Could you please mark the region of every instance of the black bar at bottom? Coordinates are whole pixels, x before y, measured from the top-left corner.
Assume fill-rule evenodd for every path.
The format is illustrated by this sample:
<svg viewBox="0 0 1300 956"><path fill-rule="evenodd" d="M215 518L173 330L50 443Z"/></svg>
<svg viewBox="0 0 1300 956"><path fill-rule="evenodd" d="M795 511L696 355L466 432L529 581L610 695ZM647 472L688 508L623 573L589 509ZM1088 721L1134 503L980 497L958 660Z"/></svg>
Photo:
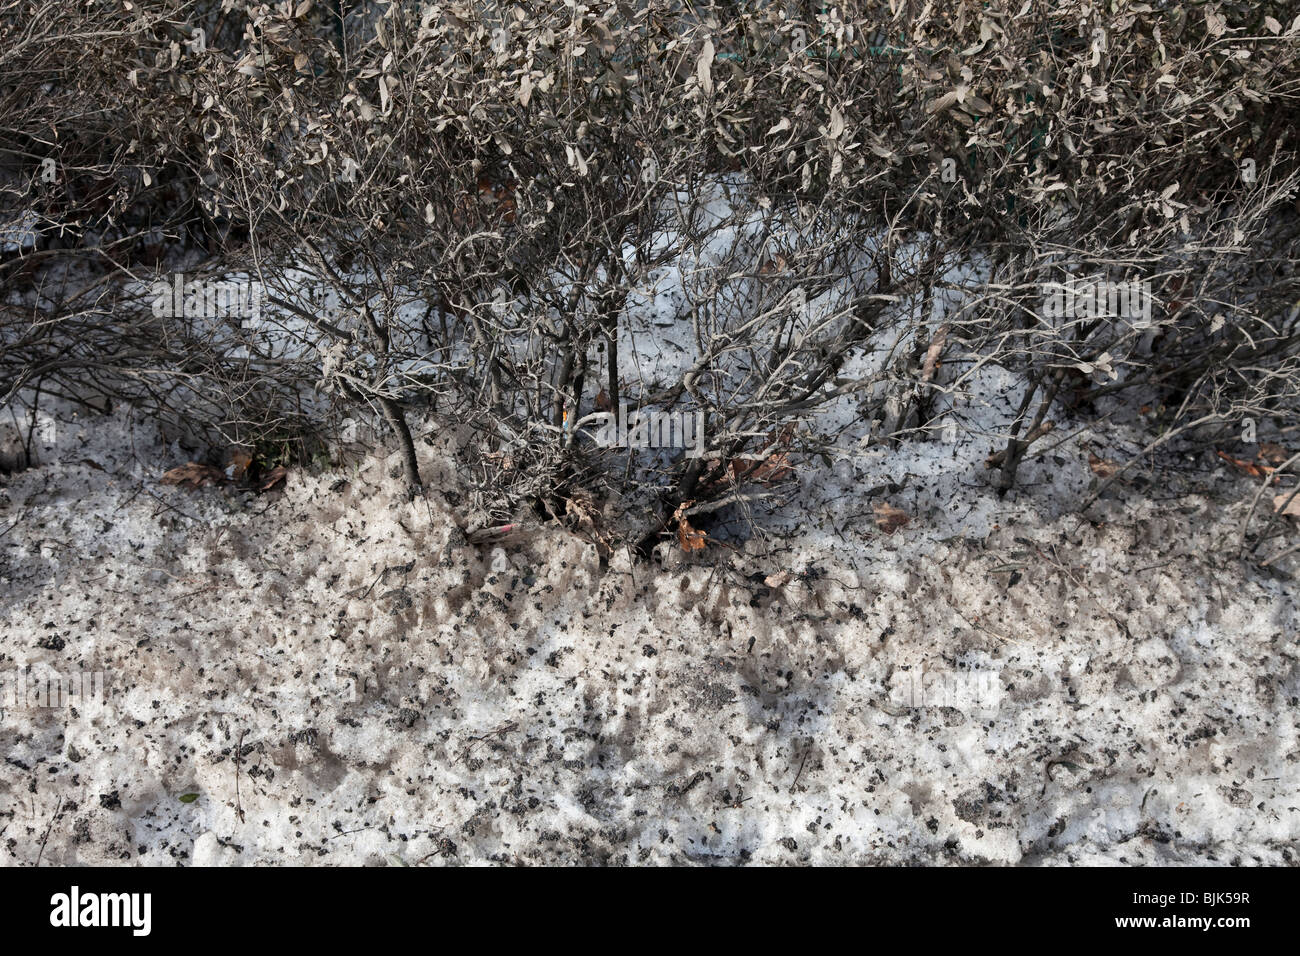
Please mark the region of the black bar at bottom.
<svg viewBox="0 0 1300 956"><path fill-rule="evenodd" d="M483 935L483 943L499 945L515 935L528 942L579 940L587 944L635 939L704 943L698 929L717 933L717 943L731 947L750 936L767 947L783 939L804 944L847 932L864 943L883 942L896 933L934 944L1006 941L1165 941L1182 946L1195 937L1217 946L1244 942L1259 929L1286 930L1294 875L1283 869L841 869L719 873L700 870L565 870L502 873L479 869L69 869L10 869L1 873L0 912L7 935L110 937L127 945L160 941L170 946L241 944L337 945L349 934L445 939L448 932Z"/></svg>

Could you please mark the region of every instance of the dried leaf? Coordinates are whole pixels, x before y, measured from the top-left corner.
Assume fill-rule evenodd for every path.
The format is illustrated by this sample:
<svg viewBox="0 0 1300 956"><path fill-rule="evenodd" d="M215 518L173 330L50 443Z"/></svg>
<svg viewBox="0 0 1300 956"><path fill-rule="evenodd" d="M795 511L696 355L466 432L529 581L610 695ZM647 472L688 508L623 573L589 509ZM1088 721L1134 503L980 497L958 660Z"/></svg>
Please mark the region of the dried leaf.
<svg viewBox="0 0 1300 956"><path fill-rule="evenodd" d="M1287 515L1300 517L1300 494L1293 496L1293 492L1287 492L1273 497L1273 503L1274 511Z"/></svg>
<svg viewBox="0 0 1300 956"><path fill-rule="evenodd" d="M1281 465L1291 457L1291 453L1281 445L1270 442L1262 442L1260 446L1258 457L1261 460L1267 461L1274 465Z"/></svg>
<svg viewBox="0 0 1300 956"><path fill-rule="evenodd" d="M771 588L778 588L782 587L790 581L792 576L789 571L780 571L769 575L764 578L765 585Z"/></svg>
<svg viewBox="0 0 1300 956"><path fill-rule="evenodd" d="M873 510L875 514L875 521L879 529L886 534L892 534L909 523L910 517L905 511L883 502L879 502L873 505Z"/></svg>
<svg viewBox="0 0 1300 956"><path fill-rule="evenodd" d="M1271 467L1258 465L1249 461L1235 458L1220 450L1216 454L1242 473L1254 478L1262 478L1272 473L1275 469Z"/></svg>
<svg viewBox="0 0 1300 956"><path fill-rule="evenodd" d="M781 480L793 474L794 470L788 454L784 452L780 452L771 456L763 461L755 468L743 476L751 481L761 483L769 483Z"/></svg>
<svg viewBox="0 0 1300 956"><path fill-rule="evenodd" d="M597 512L595 500L591 493L583 489L576 489L565 500L565 514L574 517L580 526L584 526L591 529L595 528Z"/></svg>
<svg viewBox="0 0 1300 956"><path fill-rule="evenodd" d="M794 425L788 425L768 444L767 449L783 449L774 451L765 458L754 456L730 459L726 467L727 474L733 483L744 481L759 483L772 483L790 477L794 472L787 449L794 436Z"/></svg>
<svg viewBox="0 0 1300 956"><path fill-rule="evenodd" d="M253 456L246 448L233 447L229 450L227 458L226 475L232 479L237 480L244 478L253 461Z"/></svg>
<svg viewBox="0 0 1300 956"><path fill-rule="evenodd" d="M842 114L837 107L832 106L827 131L828 138L834 140L839 138L843 133L845 129L845 122Z"/></svg>
<svg viewBox="0 0 1300 956"><path fill-rule="evenodd" d="M696 64L696 73L700 86L706 94L711 93L713 88L711 73L711 67L715 54L715 50L712 39L706 39Z"/></svg>
<svg viewBox="0 0 1300 956"><path fill-rule="evenodd" d="M268 473L263 479L260 486L261 491L268 490L284 482L288 473L286 466L277 466Z"/></svg>
<svg viewBox="0 0 1300 956"><path fill-rule="evenodd" d="M951 91L930 102L926 108L928 113L934 113L946 110L955 104L959 98L955 91Z"/></svg>
<svg viewBox="0 0 1300 956"><path fill-rule="evenodd" d="M221 470L209 465L191 462L184 465L173 468L164 473L161 479L163 484L196 488L223 483L227 480L225 475Z"/></svg>
<svg viewBox="0 0 1300 956"><path fill-rule="evenodd" d="M683 551L690 552L703 549L707 538L706 534L693 528L687 519L685 512L694 503L694 499L680 504L674 513L673 520L677 522L677 533L679 545Z"/></svg>
<svg viewBox="0 0 1300 956"><path fill-rule="evenodd" d="M935 334L931 342L924 360L921 379L923 383L929 382L933 376L938 364L939 356L945 344L950 324L944 323Z"/></svg>
<svg viewBox="0 0 1300 956"><path fill-rule="evenodd" d="M1110 460L1103 459L1090 452L1089 455L1089 467L1096 476L1102 479L1107 479L1114 476L1121 468L1119 464Z"/></svg>

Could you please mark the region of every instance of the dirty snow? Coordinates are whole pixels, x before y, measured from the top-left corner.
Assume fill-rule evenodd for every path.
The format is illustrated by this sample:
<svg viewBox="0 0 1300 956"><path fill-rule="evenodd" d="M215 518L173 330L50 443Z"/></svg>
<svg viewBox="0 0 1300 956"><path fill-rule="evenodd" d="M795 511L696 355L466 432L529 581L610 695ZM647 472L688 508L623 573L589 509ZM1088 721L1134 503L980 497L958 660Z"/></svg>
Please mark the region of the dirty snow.
<svg viewBox="0 0 1300 956"><path fill-rule="evenodd" d="M284 489L267 494L161 486L161 472L194 456L121 410L110 418L72 420L41 420L35 466L0 480L0 852L7 865L53 864L814 863L1296 863L1300 827L1296 610L1289 558L1273 574L1247 569L1231 556L1253 486L1202 463L1202 474L1162 493L1130 483L1082 517L1064 505L1088 482L1086 434L1025 465L1025 487L999 500L981 470L990 437L866 448L848 470L803 472L784 539L766 524L693 556L665 544L649 564L616 552L603 568L594 547L563 531L543 528L504 549L466 542L454 425L425 421L420 449L431 498L406 504L393 457L381 449L318 474L294 471ZM63 700L15 699L19 673L32 685L52 670L63 676L102 674L104 691ZM994 368L973 379L971 404L999 411L1015 384ZM890 536L876 529L871 508L880 499L906 510L912 521ZM883 480L902 487L867 496Z"/></svg>

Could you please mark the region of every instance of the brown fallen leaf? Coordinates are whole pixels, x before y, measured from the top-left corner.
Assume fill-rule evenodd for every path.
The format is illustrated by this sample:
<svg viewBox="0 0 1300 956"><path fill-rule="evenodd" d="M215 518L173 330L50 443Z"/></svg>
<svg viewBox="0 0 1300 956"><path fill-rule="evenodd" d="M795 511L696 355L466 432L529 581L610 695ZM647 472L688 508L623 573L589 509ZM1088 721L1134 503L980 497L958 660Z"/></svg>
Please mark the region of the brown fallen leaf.
<svg viewBox="0 0 1300 956"><path fill-rule="evenodd" d="M744 481L759 483L772 483L787 478L795 472L787 450L795 434L794 425L786 425L766 446L771 449L778 449L764 458L756 456L728 459L726 466L726 473L731 483L738 484Z"/></svg>
<svg viewBox="0 0 1300 956"><path fill-rule="evenodd" d="M253 457L249 450L238 446L232 446L227 457L227 475L236 480L244 479L253 462Z"/></svg>
<svg viewBox="0 0 1300 956"><path fill-rule="evenodd" d="M693 529L686 517L685 512L695 501L691 500L680 504L673 515L673 520L677 522L677 533L679 544L683 551L690 552L704 548L707 536L704 532Z"/></svg>
<svg viewBox="0 0 1300 956"><path fill-rule="evenodd" d="M284 482L288 473L286 466L277 466L264 476L259 487L262 491L266 491Z"/></svg>
<svg viewBox="0 0 1300 956"><path fill-rule="evenodd" d="M788 453L780 452L769 457L744 476L749 480L758 483L769 483L781 480L793 474L793 470Z"/></svg>
<svg viewBox="0 0 1300 956"><path fill-rule="evenodd" d="M1242 473L1251 477L1262 478L1272 473L1275 469L1271 467L1257 464L1249 461L1232 457L1220 450L1215 453Z"/></svg>
<svg viewBox="0 0 1300 956"><path fill-rule="evenodd" d="M1270 442L1262 442L1260 446L1257 459L1267 461L1274 465L1281 465L1291 457L1291 453L1282 446L1278 444Z"/></svg>
<svg viewBox="0 0 1300 956"><path fill-rule="evenodd" d="M879 502L873 505L873 510L875 514L875 521L879 529L886 534L892 534L909 523L910 517L905 511L883 502Z"/></svg>
<svg viewBox="0 0 1300 956"><path fill-rule="evenodd" d="M765 585L771 588L779 588L784 586L791 578L791 573L788 571L780 571L769 575L764 578Z"/></svg>
<svg viewBox="0 0 1300 956"><path fill-rule="evenodd" d="M173 468L164 473L161 479L162 484L182 486L197 488L226 482L227 478L221 470L209 465L190 462L184 465Z"/></svg>
<svg viewBox="0 0 1300 956"><path fill-rule="evenodd" d="M1293 492L1289 492L1274 496L1273 501L1274 511L1279 512L1284 515L1290 515L1300 517L1300 493L1293 496Z"/></svg>
<svg viewBox="0 0 1300 956"><path fill-rule="evenodd" d="M1089 466L1094 474L1103 479L1107 479L1113 476L1120 470L1121 466L1114 461L1103 459L1090 452L1089 455Z"/></svg>

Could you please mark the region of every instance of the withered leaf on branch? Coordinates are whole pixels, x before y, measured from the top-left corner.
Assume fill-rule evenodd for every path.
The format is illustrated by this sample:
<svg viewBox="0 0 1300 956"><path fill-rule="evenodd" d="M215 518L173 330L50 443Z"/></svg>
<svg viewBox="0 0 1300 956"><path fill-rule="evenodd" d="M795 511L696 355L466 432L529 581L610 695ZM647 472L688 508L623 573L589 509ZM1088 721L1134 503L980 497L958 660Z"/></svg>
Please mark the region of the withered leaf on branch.
<svg viewBox="0 0 1300 956"><path fill-rule="evenodd" d="M945 344L950 325L945 323L936 332L929 346L924 360L921 379L922 383L927 383L932 379L937 367L939 357Z"/></svg>
<svg viewBox="0 0 1300 956"><path fill-rule="evenodd" d="M751 460L734 460L728 464L734 476L758 483L769 483L781 480L793 474L793 467L790 463L789 455L783 451L771 456L755 465Z"/></svg>
<svg viewBox="0 0 1300 956"><path fill-rule="evenodd" d="M777 482L793 475L794 469L787 450L796 432L793 425L787 425L770 441L764 450L772 452L765 457L759 455L729 459L726 465L726 477L732 482L738 484L745 481L765 484Z"/></svg>
<svg viewBox="0 0 1300 956"><path fill-rule="evenodd" d="M707 94L712 92L713 86L711 69L715 54L715 48L711 38L706 38L696 64L696 71L697 79L702 90Z"/></svg>

